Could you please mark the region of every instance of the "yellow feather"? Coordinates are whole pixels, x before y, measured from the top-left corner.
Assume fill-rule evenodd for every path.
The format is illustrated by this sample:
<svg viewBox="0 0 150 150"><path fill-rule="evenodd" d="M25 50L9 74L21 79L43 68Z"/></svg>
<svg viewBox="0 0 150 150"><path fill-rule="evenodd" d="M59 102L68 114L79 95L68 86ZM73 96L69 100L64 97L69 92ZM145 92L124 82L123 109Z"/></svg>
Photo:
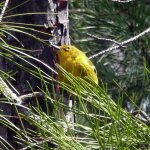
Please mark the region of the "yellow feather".
<svg viewBox="0 0 150 150"><path fill-rule="evenodd" d="M84 53L75 47L70 45L62 45L64 46L60 46L60 49L62 49L57 51L57 52L60 64L60 66L64 68L67 72L72 73L75 77L80 76L84 79L85 76L89 76L90 77L94 80L97 85L98 83L98 78L97 78L95 66L93 64ZM63 82L64 82L70 85L70 82L67 80L65 79L64 81L64 76L63 76L61 71L59 69L58 74L58 81Z"/></svg>

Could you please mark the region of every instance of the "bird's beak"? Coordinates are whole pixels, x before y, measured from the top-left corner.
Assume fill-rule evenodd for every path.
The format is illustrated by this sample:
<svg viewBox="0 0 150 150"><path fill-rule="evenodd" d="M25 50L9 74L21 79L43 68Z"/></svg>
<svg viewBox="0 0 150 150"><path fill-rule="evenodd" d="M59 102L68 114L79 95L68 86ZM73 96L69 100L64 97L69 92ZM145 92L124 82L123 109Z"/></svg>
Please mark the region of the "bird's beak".
<svg viewBox="0 0 150 150"><path fill-rule="evenodd" d="M52 46L54 53L58 54L57 53L57 51L62 49L58 46L53 44L49 44Z"/></svg>
<svg viewBox="0 0 150 150"><path fill-rule="evenodd" d="M61 48L59 46L55 45L52 44L51 46L56 50L61 50Z"/></svg>

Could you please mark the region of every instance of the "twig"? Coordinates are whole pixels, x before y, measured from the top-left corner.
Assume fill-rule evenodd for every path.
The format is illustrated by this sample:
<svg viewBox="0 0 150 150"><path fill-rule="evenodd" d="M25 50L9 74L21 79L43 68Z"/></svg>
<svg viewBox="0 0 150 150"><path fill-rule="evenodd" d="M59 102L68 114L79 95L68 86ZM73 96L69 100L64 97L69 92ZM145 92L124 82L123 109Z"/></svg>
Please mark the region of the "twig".
<svg viewBox="0 0 150 150"><path fill-rule="evenodd" d="M15 110L14 105L16 105L18 110L19 110L19 112L26 115L27 116L32 118L30 112L29 108L24 106L26 105L24 104L27 104L32 101L39 100L39 101L42 100L42 102L45 98L45 94L42 92L36 92L23 95L19 96L16 95L8 86L3 80L0 76L0 83L1 89L0 89L3 94L2 96L7 98L9 102L6 102L7 106L8 106L12 109ZM64 95L63 98L64 104L67 105L68 105L68 95ZM56 98L57 99L61 99L62 97L61 95L57 94L55 94ZM52 98L54 97L54 93L49 93ZM73 99L73 96L69 97L72 99Z"/></svg>
<svg viewBox="0 0 150 150"><path fill-rule="evenodd" d="M140 110L137 110L133 112L132 115L142 122L144 123L148 126L150 126L150 119L146 113L144 111Z"/></svg>
<svg viewBox="0 0 150 150"><path fill-rule="evenodd" d="M2 19L4 14L9 1L10 0L6 0L1 13L0 16L0 22L2 22Z"/></svg>
<svg viewBox="0 0 150 150"><path fill-rule="evenodd" d="M76 12L83 13L87 11L84 9L72 9L68 11L71 12Z"/></svg>
<svg viewBox="0 0 150 150"><path fill-rule="evenodd" d="M32 144L28 146L21 149L19 150L26 150L32 147L33 149L33 145L35 148L37 146L38 148L39 144L47 143L46 142L54 145L54 148L57 148L58 146L55 142L55 144L50 142L49 140L40 139L42 140L44 140L36 143L30 143ZM49 145L49 147L50 147L50 146Z"/></svg>
<svg viewBox="0 0 150 150"><path fill-rule="evenodd" d="M118 0L112 0L112 2L113 2L126 3L135 1L137 0L128 0L124 1Z"/></svg>
<svg viewBox="0 0 150 150"><path fill-rule="evenodd" d="M122 45L124 45L134 41L141 37L150 32L150 28L147 29L141 33L136 36L129 39L120 43ZM99 57L98 56L104 53L109 52L115 49L117 49L121 46L116 46L112 47L108 49L98 53L88 58L91 59L95 57Z"/></svg>
<svg viewBox="0 0 150 150"><path fill-rule="evenodd" d="M5 82L3 81L1 77L0 78L0 84L3 95L9 99L9 100L14 99L17 101L18 101L18 98L16 94L12 92Z"/></svg>
<svg viewBox="0 0 150 150"><path fill-rule="evenodd" d="M11 103L13 99L15 101L13 102L17 105L21 105L19 106L23 105L23 104L33 100L34 99L35 101L35 98L40 99L40 98L44 98L44 94L41 92L36 92L33 94L34 93L25 94L27 95L18 96L13 92L3 80L0 76L0 82L1 90L5 98L6 97Z"/></svg>
<svg viewBox="0 0 150 150"><path fill-rule="evenodd" d="M13 92L11 90L8 86L2 79L0 76L0 83L1 89L0 89L4 96L5 97L8 99L9 103L6 103L11 105L8 105L12 108L10 109L15 109L13 105L11 104L15 103L19 111L20 112L28 116L32 115L29 113L29 108L26 107L22 105L22 99L19 97ZM13 100L15 101L12 101Z"/></svg>
<svg viewBox="0 0 150 150"><path fill-rule="evenodd" d="M88 33L85 33L91 37L95 38L95 39L108 41L112 42L120 46L121 47L126 48L126 47L122 45L123 44L117 42L117 41L111 39L101 38L98 37L94 35L92 35Z"/></svg>
<svg viewBox="0 0 150 150"><path fill-rule="evenodd" d="M141 115L144 119L148 120L148 116L144 111L140 110L137 110L133 112L132 115L134 116Z"/></svg>

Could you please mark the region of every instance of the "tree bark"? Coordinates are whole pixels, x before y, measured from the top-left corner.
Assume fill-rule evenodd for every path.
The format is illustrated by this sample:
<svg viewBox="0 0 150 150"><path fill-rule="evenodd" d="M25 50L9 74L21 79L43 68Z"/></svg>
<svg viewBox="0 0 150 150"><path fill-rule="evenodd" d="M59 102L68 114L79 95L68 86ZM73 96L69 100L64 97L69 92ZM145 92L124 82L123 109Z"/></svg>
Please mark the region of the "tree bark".
<svg viewBox="0 0 150 150"><path fill-rule="evenodd" d="M2 22L13 22L29 24L45 25L45 27L39 26L36 27L31 25L30 27L40 31L48 33L55 36L50 36L39 33L28 31L31 34L37 36L41 39L45 40L49 40L53 43L59 45L68 44L70 43L69 36L69 32L68 9L68 0L31 0L26 3L8 12L7 12L6 16L10 15L26 13L46 12L50 14L35 14L25 15L7 18L3 18ZM40 80L11 63L7 60L1 57L0 58L0 70L7 72L12 71L17 73L12 77L16 80L9 79L10 83L15 87L20 94L19 96L24 94L31 93L31 90L27 82L28 81L34 91L38 90L37 86L41 88L41 84ZM9 31L12 34L22 42L24 46L24 48L30 50L28 54L41 60L57 71L55 64L58 60L51 47L48 46L38 41L32 37L19 32ZM14 144L13 139L14 133L1 123L0 125L0 135L13 146L16 150L22 148L15 143ZM3 111L0 113L10 116L16 115L15 112L0 102L0 107ZM15 46L22 47L14 38L7 34L5 39L8 44ZM26 1L24 0L9 0L8 6L7 10L8 10ZM30 62L39 67L43 70L47 72L50 76L53 74L52 71L47 68L40 63L35 62L37 61L30 60ZM14 56L14 61L32 70L36 69L28 64L17 57ZM18 119L10 118L10 119L15 125L20 126L20 122ZM31 127L26 122L25 127L27 128ZM15 91L11 87L10 88L14 93ZM2 149L6 149L1 145L0 146ZM49 91L51 91L51 86L49 86ZM53 75L55 79L58 76ZM4 50L0 50L1 52L5 52ZM0 0L1 3L4 0Z"/></svg>

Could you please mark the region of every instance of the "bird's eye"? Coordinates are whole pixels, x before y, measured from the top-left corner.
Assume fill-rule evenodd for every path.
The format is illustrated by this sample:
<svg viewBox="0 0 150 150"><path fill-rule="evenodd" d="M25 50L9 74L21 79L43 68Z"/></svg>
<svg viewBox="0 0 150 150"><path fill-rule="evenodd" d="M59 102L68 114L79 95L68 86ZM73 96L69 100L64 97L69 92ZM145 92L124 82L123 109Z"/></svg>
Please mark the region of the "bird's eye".
<svg viewBox="0 0 150 150"><path fill-rule="evenodd" d="M67 49L70 49L70 47L67 47Z"/></svg>
<svg viewBox="0 0 150 150"><path fill-rule="evenodd" d="M95 67L94 71L96 74L97 76L97 71Z"/></svg>
<svg viewBox="0 0 150 150"><path fill-rule="evenodd" d="M93 67L94 71L96 74L97 76L97 71L95 66L93 64L92 69Z"/></svg>

